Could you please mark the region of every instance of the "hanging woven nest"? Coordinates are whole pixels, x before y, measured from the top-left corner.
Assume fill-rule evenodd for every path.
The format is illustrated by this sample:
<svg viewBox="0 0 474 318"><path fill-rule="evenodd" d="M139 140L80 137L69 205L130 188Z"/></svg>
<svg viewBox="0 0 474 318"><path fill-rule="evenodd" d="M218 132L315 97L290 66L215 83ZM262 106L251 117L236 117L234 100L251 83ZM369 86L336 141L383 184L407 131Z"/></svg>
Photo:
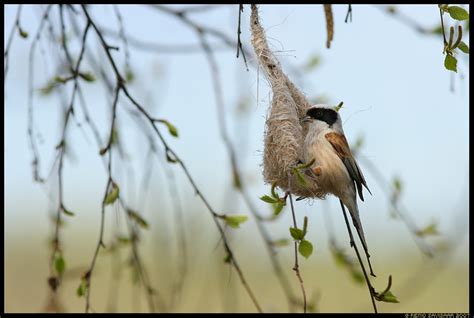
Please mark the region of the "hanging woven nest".
<svg viewBox="0 0 474 318"><path fill-rule="evenodd" d="M266 183L278 186L283 190L299 196L323 198L326 193L320 189L315 178L310 169L299 169L303 164L303 144L307 131L300 123L302 119L306 115L306 111L311 105L306 98L296 87L282 70L280 63L269 49L264 31L259 21L257 5L252 5L251 20L252 44L261 67L272 88L272 100L265 124L263 175Z"/></svg>

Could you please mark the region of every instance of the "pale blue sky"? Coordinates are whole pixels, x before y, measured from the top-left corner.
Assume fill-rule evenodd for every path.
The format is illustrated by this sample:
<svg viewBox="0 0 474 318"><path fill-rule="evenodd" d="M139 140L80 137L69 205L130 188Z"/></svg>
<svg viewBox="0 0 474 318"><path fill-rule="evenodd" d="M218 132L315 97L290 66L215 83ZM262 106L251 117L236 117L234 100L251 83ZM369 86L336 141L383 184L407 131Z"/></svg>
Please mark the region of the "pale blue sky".
<svg viewBox="0 0 474 318"><path fill-rule="evenodd" d="M334 5L335 33L330 50L325 48L326 32L322 6L285 5L260 6L261 20L270 42L283 64L302 65L314 54L321 55L322 65L317 69L304 75L304 80L292 77L309 97L323 94L329 96L332 103L344 102L342 114L346 136L351 143L361 134L366 136L362 154L377 165L387 178L400 175L404 185L403 202L420 226L436 219L441 223L441 231L447 231L461 208L467 222L469 156L468 141L469 90L468 59L460 59L458 67L464 79L456 75L454 93L450 91L450 73L443 68L442 39L434 36L422 36L406 25L388 16L373 6L353 5L353 22L345 25L346 6ZM230 180L227 154L219 137L214 96L208 64L203 54L158 54L132 50L130 59L138 80L131 86L131 93L158 117L166 118L179 129L180 139L167 138L172 146L182 157L204 193L216 208L226 213L249 214L243 205L230 207L224 200ZM10 67L5 88L5 225L7 237L15 238L26 229L36 229L47 236L47 192L32 181L27 133L27 79L29 46L38 24L38 8L24 6L21 25L30 35L27 40L15 38L10 54ZM269 103L269 88L264 76L253 68L247 73L240 57L237 61L234 49L217 52L230 132L236 141L240 135L247 134L247 141L242 145L237 142L241 164L255 200L263 210L267 206L257 198L270 190L263 184L261 173L264 119ZM98 223L97 209L107 180L91 132L86 129L87 141L76 126L71 136L76 161L66 161L65 176L66 205L80 215L77 221ZM129 35L162 44L198 43L195 33L172 17L140 6L119 6ZM371 174L361 165L372 193L360 207L366 235L371 242L383 233L389 241L403 240L416 249L401 223L388 218L386 198ZM59 142L58 98L35 96L35 117L45 143L41 145L42 175L51 168L55 145ZM125 140L136 167L143 167L146 150L137 127L121 109L117 117L121 125L120 137ZM195 20L216 27L233 37L236 32L237 5L195 15ZM108 110L110 105L100 84L85 84L89 109L97 109L96 118L100 126L103 140L108 133ZM403 6L399 9L428 28L439 24L439 13L436 5L428 6ZM48 78L54 76L55 54L39 55L37 57L35 89L44 86ZM112 6L91 9L100 25L115 29L117 25ZM175 169L187 207L201 206L179 170ZM250 100L249 115L242 120L234 110L241 94ZM16 6L6 6L4 36L8 37L16 12ZM246 6L242 19L242 41L249 46L249 8ZM291 220L287 212L276 226L284 237ZM337 215L333 221L343 230L336 199L330 198L329 204ZM298 207L302 216L323 205L307 205L300 203ZM318 216L314 221L320 229L324 229L322 216ZM136 185L146 171L141 168L137 173ZM152 190L160 189L160 179L156 179ZM121 51L112 53L121 61L123 56ZM117 171L118 178L125 178L125 172ZM54 8L53 19L57 22L58 12ZM119 39L110 41L121 47ZM128 197L133 205L136 198Z"/></svg>

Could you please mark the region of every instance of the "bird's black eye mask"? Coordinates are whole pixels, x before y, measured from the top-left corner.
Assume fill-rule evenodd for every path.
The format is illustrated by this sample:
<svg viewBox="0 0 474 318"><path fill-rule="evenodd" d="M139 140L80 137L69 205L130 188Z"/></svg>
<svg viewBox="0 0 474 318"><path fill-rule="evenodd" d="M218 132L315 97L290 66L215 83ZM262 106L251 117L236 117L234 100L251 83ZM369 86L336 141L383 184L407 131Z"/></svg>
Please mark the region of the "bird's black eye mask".
<svg viewBox="0 0 474 318"><path fill-rule="evenodd" d="M312 108L307 111L307 116L309 116L315 119L320 120L325 122L330 126L331 126L337 121L338 115L336 111L332 109L320 108Z"/></svg>

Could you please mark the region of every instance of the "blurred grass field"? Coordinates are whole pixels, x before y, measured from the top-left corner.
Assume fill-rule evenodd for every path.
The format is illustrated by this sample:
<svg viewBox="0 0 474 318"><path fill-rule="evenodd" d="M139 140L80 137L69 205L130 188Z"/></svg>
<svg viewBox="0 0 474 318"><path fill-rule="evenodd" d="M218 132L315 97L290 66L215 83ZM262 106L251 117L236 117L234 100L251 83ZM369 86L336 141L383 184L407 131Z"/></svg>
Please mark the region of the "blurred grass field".
<svg viewBox="0 0 474 318"><path fill-rule="evenodd" d="M372 242L372 259L377 278L372 280L376 289L381 290L386 287L388 275L393 275L393 293L400 299L400 304L378 303L379 312L467 312L469 303L467 241L462 242L447 260L442 257L427 260L413 245L406 244L389 250L381 248L379 242ZM183 290L175 307L167 310L175 312L256 312L233 268L223 262L225 256L216 231L205 219L196 221L187 231L188 269L184 282ZM4 291L5 312L38 312L52 310L48 306L50 292L46 282L48 275L48 262L47 235L38 231L26 231L22 233L13 233L6 234L5 251ZM308 260L300 259L300 267L309 301L316 298L316 310L320 312L373 312L366 286L355 283L346 269L338 267L332 257L325 242L313 241L316 250ZM92 311L97 312L112 311L125 312L148 312L144 290L132 282L132 273L127 264L129 249L126 245L119 249L119 259L106 251L101 252L92 281ZM257 234L247 235L253 230L244 227L234 232L230 231L231 243L244 274L265 312L285 312L289 311L286 299L270 264L267 252ZM67 266L64 281L59 294L59 309L68 312L84 312L85 300L76 295L81 273L88 268L96 242L95 226L89 228L69 222L64 231L64 255ZM145 232L140 250L144 258L154 288L169 302L172 283L178 275L176 253L172 235L165 230L159 233ZM296 296L301 297L300 289L293 271L293 245L279 248L279 258ZM350 256L354 256L343 236L339 242ZM113 264L123 263L120 276L114 276ZM118 293L111 305L111 284L117 284L112 289ZM109 226L116 221L111 218Z"/></svg>

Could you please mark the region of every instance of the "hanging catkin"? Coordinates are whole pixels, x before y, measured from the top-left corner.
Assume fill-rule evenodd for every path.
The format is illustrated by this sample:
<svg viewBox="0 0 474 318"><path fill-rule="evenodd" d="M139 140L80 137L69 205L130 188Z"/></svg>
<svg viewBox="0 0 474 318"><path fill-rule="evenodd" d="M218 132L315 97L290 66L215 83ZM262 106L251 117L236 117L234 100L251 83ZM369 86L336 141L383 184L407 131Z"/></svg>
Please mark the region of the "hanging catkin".
<svg viewBox="0 0 474 318"><path fill-rule="evenodd" d="M307 185L300 184L292 169L302 162L303 146L305 131L300 122L305 115L307 110L311 105L304 96L289 79L286 74L282 71L280 63L269 49L264 31L259 21L257 5L252 5L251 20L252 42L257 58L272 89L272 100L265 126L263 174L265 183L275 184L282 189L301 196L321 198L326 194L319 190L316 180L310 174L302 171Z"/></svg>

